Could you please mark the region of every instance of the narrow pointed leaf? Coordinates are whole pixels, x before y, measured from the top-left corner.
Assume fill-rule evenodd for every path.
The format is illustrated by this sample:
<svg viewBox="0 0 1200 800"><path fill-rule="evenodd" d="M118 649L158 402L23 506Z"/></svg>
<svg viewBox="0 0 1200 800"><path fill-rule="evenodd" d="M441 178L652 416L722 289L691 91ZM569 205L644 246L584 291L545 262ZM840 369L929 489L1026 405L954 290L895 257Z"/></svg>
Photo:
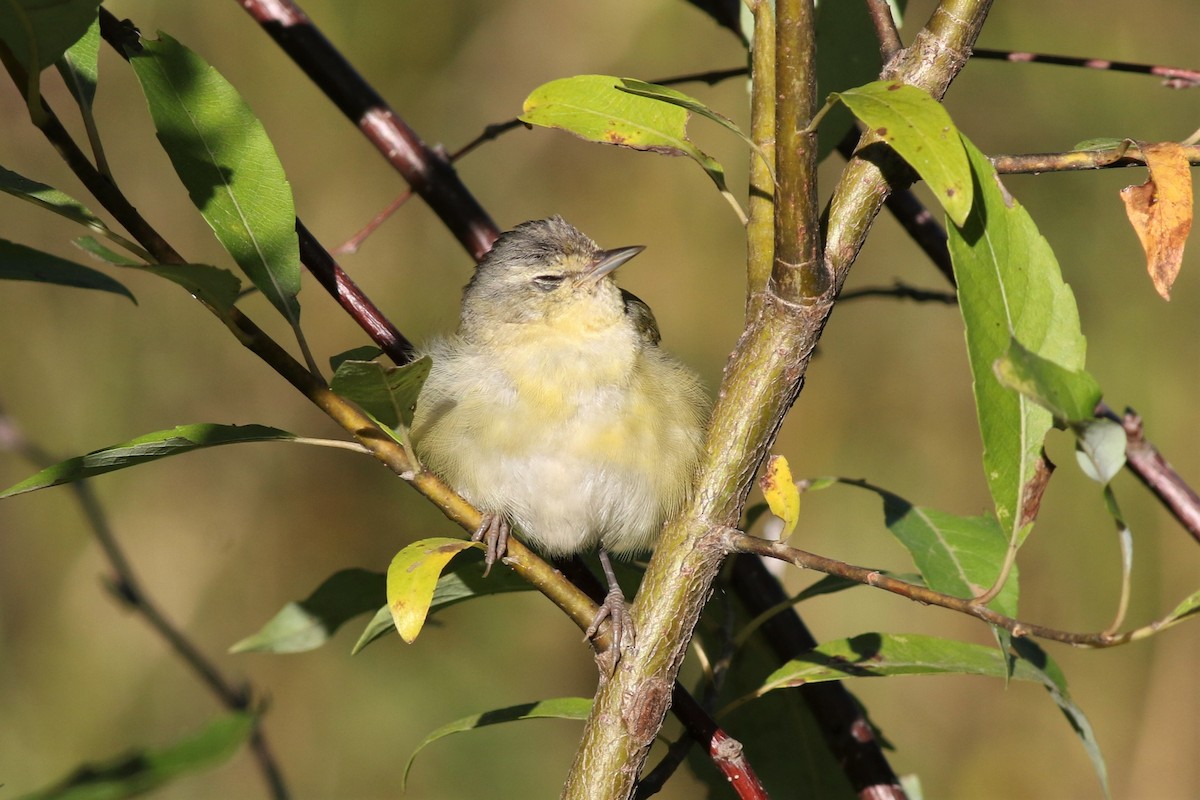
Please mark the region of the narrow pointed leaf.
<svg viewBox="0 0 1200 800"><path fill-rule="evenodd" d="M760 695L777 689L794 687L809 683L852 678L947 674L979 675L1004 679L1008 669L1004 656L994 647L924 635L867 633L855 637L825 643L785 664L768 676L759 690ZM1038 681L1042 680L1026 665L1017 667L1012 677L1019 680Z"/></svg>
<svg viewBox="0 0 1200 800"><path fill-rule="evenodd" d="M387 601L396 629L407 643L413 642L424 625L438 581L444 568L454 556L469 548L480 548L479 544L467 540L441 537L423 540L407 546L395 556L389 567L387 577Z"/></svg>
<svg viewBox="0 0 1200 800"><path fill-rule="evenodd" d="M439 611L465 601L500 594L533 590L533 586L510 570L499 570L485 577L482 570L483 554L470 552L462 555L455 559L451 568L443 571L438 581L429 605L429 617ZM389 606L383 605L364 629L351 653L356 654L379 637L396 630Z"/></svg>
<svg viewBox="0 0 1200 800"><path fill-rule="evenodd" d="M924 179L952 220L962 225L972 207L973 189L968 159L957 129L944 107L925 91L910 85L888 81L877 81L859 87L835 93L857 117L897 151Z"/></svg>
<svg viewBox="0 0 1200 800"><path fill-rule="evenodd" d="M964 226L949 226L949 246L956 277L982 440L985 474L1000 524L1015 547L1022 542L1030 529L1047 475L1047 465L1042 456L1043 441L1052 424L1052 414L1027 397L1007 389L996 377L993 364L1007 353L1014 337L1026 350L1069 371L1083 370L1086 347L1073 294L1063 281L1054 254L1025 209L1003 190L988 159L963 137L976 181L975 204Z"/></svg>
<svg viewBox="0 0 1200 800"><path fill-rule="evenodd" d="M1168 617L1157 626L1158 630L1168 627L1192 616L1200 614L1200 591L1197 591L1178 604Z"/></svg>
<svg viewBox="0 0 1200 800"><path fill-rule="evenodd" d="M427 735L414 751L407 762L402 780L402 791L417 754L432 742L453 734L478 729L492 725L531 719L563 719L584 722L590 713L592 704L591 698L566 697L545 700L493 710L459 719L440 727Z"/></svg>
<svg viewBox="0 0 1200 800"><path fill-rule="evenodd" d="M158 40L143 40L141 50L128 55L141 85L160 141L191 198L220 241L247 276L293 326L298 327L300 311L296 297L301 285L293 196L279 159L263 127L233 87L199 56L163 33Z"/></svg>
<svg viewBox="0 0 1200 800"><path fill-rule="evenodd" d="M119 282L105 274L60 257L5 240L0 240L0 280L22 280L109 292L126 297L136 303L133 294Z"/></svg>
<svg viewBox="0 0 1200 800"><path fill-rule="evenodd" d="M995 362L994 369L1000 383L1034 401L1052 413L1055 418L1065 423L1081 423L1093 420L1096 406L1101 401L1102 393L1098 382L1085 370L1070 370L1028 351L1016 338L1010 340L1009 347L1005 354Z"/></svg>
<svg viewBox="0 0 1200 800"><path fill-rule="evenodd" d="M697 99L670 87L629 78L621 78L617 85L619 89L637 95L676 105L692 113L705 117L732 132L748 145L754 146L752 139L727 117L715 111Z"/></svg>
<svg viewBox="0 0 1200 800"><path fill-rule="evenodd" d="M74 239L72 243L88 254L99 260L115 266L130 267L141 266L141 263L124 254L118 253L109 248L93 237L85 236Z"/></svg>
<svg viewBox="0 0 1200 800"><path fill-rule="evenodd" d="M620 90L622 78L604 75L582 75L556 80L539 86L526 98L520 119L527 124L563 130L589 141L674 156L689 156L702 167L724 195L730 198L721 164L696 147L687 136L688 111L681 106Z"/></svg>
<svg viewBox="0 0 1200 800"><path fill-rule="evenodd" d="M1072 699L1068 690L1066 679L1060 668L1037 643L1026 638L1013 639L1013 649L1019 657L1016 662L1018 670L1031 672L1047 690L1082 743L1092 763L1106 797L1111 797L1107 777L1107 768L1092 726L1083 711Z"/></svg>
<svg viewBox="0 0 1200 800"><path fill-rule="evenodd" d="M292 653L308 651L324 645L347 620L374 611L386 600L386 576L380 573L359 569L343 569L328 577L315 591L302 601L288 603L257 633L238 642L230 648L230 653L253 652Z"/></svg>
<svg viewBox="0 0 1200 800"><path fill-rule="evenodd" d="M35 80L40 72L60 58L69 47L85 35L96 18L100 0L6 0L0 18L0 41L5 44L17 60Z"/></svg>
<svg viewBox="0 0 1200 800"><path fill-rule="evenodd" d="M379 347L372 345L364 345L337 354L329 358L329 362L331 370L336 373L341 364L347 361L371 361L384 353Z"/></svg>
<svg viewBox="0 0 1200 800"><path fill-rule="evenodd" d="M3 498L83 479L167 457L209 447L248 442L277 441L289 441L296 438L293 434L273 428L257 425L242 425L194 424L152 433L61 462L45 469L0 493Z"/></svg>
<svg viewBox="0 0 1200 800"><path fill-rule="evenodd" d="M71 45L56 62L56 67L63 78L69 90L85 115L89 114L95 97L98 81L98 60L100 40L99 21L94 17L90 26L81 38Z"/></svg>
<svg viewBox="0 0 1200 800"><path fill-rule="evenodd" d="M6 193L57 214L71 221L84 226L119 244L149 261L149 256L138 246L112 231L105 223L88 208L72 197L54 188L11 171L0 167L0 192Z"/></svg>
<svg viewBox="0 0 1200 800"><path fill-rule="evenodd" d="M392 429L411 426L414 411L418 395L431 369L432 361L428 355L401 367L387 367L375 361L344 360L339 363L331 383L334 392L355 402L379 421Z"/></svg>
<svg viewBox="0 0 1200 800"><path fill-rule="evenodd" d="M772 513L783 521L784 526L779 540L786 541L794 531L798 521L800 506L800 495L785 457L776 455L770 457L766 470L760 481L760 486Z"/></svg>
<svg viewBox="0 0 1200 800"><path fill-rule="evenodd" d="M187 775L217 766L231 759L251 735L255 724L255 716L245 713L234 713L214 720L198 732L171 745L141 750L100 763L82 765L56 785L24 796L21 800L116 800L144 795Z"/></svg>
<svg viewBox="0 0 1200 800"><path fill-rule="evenodd" d="M1007 547L1007 538L992 516L965 517L914 505L900 496L859 480L843 480L845 484L873 492L882 499L886 526L909 552L925 584L936 591L962 598L976 597L994 581L998 566L1003 562ZM988 604L990 608L1013 617L1018 607L1018 579L1015 569L998 596Z"/></svg>

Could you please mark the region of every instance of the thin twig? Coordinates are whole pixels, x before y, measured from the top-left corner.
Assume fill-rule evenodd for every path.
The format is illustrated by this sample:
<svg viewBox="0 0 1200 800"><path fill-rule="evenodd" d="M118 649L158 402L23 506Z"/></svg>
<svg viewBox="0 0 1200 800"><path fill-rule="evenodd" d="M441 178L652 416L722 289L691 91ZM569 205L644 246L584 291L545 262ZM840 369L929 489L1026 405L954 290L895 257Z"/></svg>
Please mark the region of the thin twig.
<svg viewBox="0 0 1200 800"><path fill-rule="evenodd" d="M941 607L977 618L1008 631L1015 636L1031 636L1083 648L1108 648L1149 636L1170 621L1170 617L1122 634L1071 632L1025 622L999 613L971 599L955 597L884 575L880 571L852 565L768 540L731 530L724 533L724 543L729 552L746 553L779 559L798 567L840 577L866 585L873 586L923 604Z"/></svg>
<svg viewBox="0 0 1200 800"><path fill-rule="evenodd" d="M897 29L890 5L886 0L866 0L866 4L879 41L881 61L885 64L904 48Z"/></svg>
<svg viewBox="0 0 1200 800"><path fill-rule="evenodd" d="M1177 89L1200 86L1200 70L1099 59L980 48L976 48L973 52L974 57L985 59L1002 60L1017 63L1038 63L1152 75L1164 78L1164 86Z"/></svg>
<svg viewBox="0 0 1200 800"><path fill-rule="evenodd" d="M257 715L262 712L252 700L255 694L249 684L237 685L227 679L213 661L172 622L145 590L109 523L107 516L87 481L74 481L70 486L89 526L115 577L105 582L112 596L125 607L142 617L180 659L228 710L239 712L252 711ZM15 421L0 406L0 449L14 452L39 469L43 469L60 461L27 437ZM260 724L256 722L250 738L251 749L272 798L286 800L290 795L280 769Z"/></svg>
<svg viewBox="0 0 1200 800"><path fill-rule="evenodd" d="M928 290L910 286L898 281L891 287L868 287L842 292L839 298L839 302L844 303L849 301L871 297L884 297L913 300L919 302L934 302L952 305L957 304L957 293L951 292Z"/></svg>
<svg viewBox="0 0 1200 800"><path fill-rule="evenodd" d="M1145 161L1135 143L1129 142L1120 146L1098 150L1081 150L1052 153L1000 155L992 156L991 161L999 174L1024 174L1144 166ZM1200 165L1200 145L1181 145L1182 152L1191 165Z"/></svg>

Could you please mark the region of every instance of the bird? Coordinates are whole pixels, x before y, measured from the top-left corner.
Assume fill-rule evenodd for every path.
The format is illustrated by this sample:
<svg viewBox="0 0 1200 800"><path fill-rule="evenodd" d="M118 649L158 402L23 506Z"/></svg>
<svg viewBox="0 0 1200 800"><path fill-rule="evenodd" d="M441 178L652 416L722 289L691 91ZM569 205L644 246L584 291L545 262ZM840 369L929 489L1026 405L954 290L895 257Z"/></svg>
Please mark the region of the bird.
<svg viewBox="0 0 1200 800"><path fill-rule="evenodd" d="M522 223L499 237L464 288L457 331L432 338L421 350L432 359L431 371L418 396L410 433L413 447L423 466L436 473L484 514L472 540L485 543L486 570L505 554L510 533L544 556L562 558L597 550L610 589L585 636L590 639L611 616L615 653L636 636L608 554L625 558L651 549L667 519L682 509L689 497L705 437L709 403L702 381L694 371L661 348L658 325L649 305L616 284L613 272L645 249L642 245L605 250L563 218L556 216Z"/></svg>

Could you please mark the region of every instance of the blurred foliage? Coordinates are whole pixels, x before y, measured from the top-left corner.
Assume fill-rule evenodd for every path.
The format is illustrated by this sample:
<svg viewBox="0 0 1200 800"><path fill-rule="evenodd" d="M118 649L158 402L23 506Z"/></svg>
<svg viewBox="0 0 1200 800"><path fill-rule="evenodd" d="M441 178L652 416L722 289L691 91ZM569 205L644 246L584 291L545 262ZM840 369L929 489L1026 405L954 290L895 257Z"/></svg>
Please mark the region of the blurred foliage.
<svg viewBox="0 0 1200 800"><path fill-rule="evenodd" d="M208 652L221 653L340 568L382 569L404 543L454 531L432 507L374 464L346 453L263 444L217 449L98 479L94 485L150 590ZM540 598L523 593L447 609L413 647L392 636L350 659L356 629L312 653L219 655L220 664L271 698L265 726L297 797L394 798L406 755L438 725L490 708L594 691L595 667L575 628ZM85 761L101 761L136 742L174 741L214 716L213 702L140 622L112 603L99 586L106 569L67 492L47 491L0 503L0 767L6 790L20 795ZM121 275L140 300L13 281L0 286L0 402L40 444L66 456L184 423L267 424L310 436L336 435L334 427L254 359L185 294L147 276ZM515 117L531 88L564 75L601 73L651 79L741 64L742 45L708 17L678 0L567 4L544 0L452 0L434 7L380 0L350 4L311 0L304 9L419 133L454 150L490 124ZM666 344L715 384L741 324L744 244L736 220L702 174L682 161L595 147L549 131L518 129L460 162L460 174L501 226L560 212L606 247L643 243L650 251L622 275L623 284L653 305ZM960 319L954 308L870 299L839 306L778 445L797 474L863 477L920 504L970 516L988 508ZM1200 478L1200 448L1196 447L1194 342L1200 341L1200 247L1189 252L1169 306L1156 297L1116 192L1145 178L1142 169L1006 179L1050 242L1079 303L1092 372L1112 407L1133 406L1146 417L1148 434L1185 477ZM1096 796L1090 763L1039 688L961 677L860 682L853 687L900 749L890 756L898 772L919 772L928 797ZM149 33L162 28L210 60L240 91L273 139L308 227L328 246L339 244L403 189L398 178L235 4L124 1L105 4ZM1096 729L1117 797L1191 798L1200 782L1197 664L1200 638L1183 627L1142 644L1093 653L1048 646ZM1099 135L1177 141L1196 129L1199 91L1169 91L1149 77L974 60L946 96L951 117L986 153L1053 151ZM1067 629L1102 629L1116 607L1121 559L1094 485L1074 468L1070 437L1052 433L1048 453L1061 466L1021 558L1023 616ZM1078 7L1018 0L996 5L979 45L1197 67L1193 32L1200 28L1200 6L1179 0L1145 0L1135 16L1115 0L1090 3L1087 20L1121 20L1100 29L1080 23ZM453 326L471 262L428 211L413 201L343 264L411 339ZM575 750L577 723L546 720L473 733L425 750L408 780L411 798L554 796ZM132 74L103 49L96 109L110 162L130 196L194 262L227 263L157 145ZM1127 474L1113 481L1136 539L1131 620L1138 623L1167 610L1195 587L1195 545ZM876 498L843 489L806 498L794 544L835 557L901 572L912 567L883 527ZM861 589L806 601L802 612L819 640L878 630L990 640L982 625ZM892 221L882 216L846 288L903 282L941 289L940 277ZM20 93L0 84L0 165L38 165L27 177L84 196L28 121ZM320 357L367 343L307 276L301 293L307 338ZM261 782L244 752L227 767L167 787L162 798L252 797ZM27 244L74 259L58 220L1 196L3 226ZM745 185L745 148L723 131L696 125L697 144L727 167L730 187ZM744 81L686 90L746 127ZM11 485L32 472L24 462L0 457L0 485ZM681 775L661 797L693 797L698 787ZM915 29L934 3L911 2L907 14ZM71 102L66 87L54 86L48 98L61 111ZM271 317L265 299L245 301L255 319ZM828 187L840 167L835 155L821 172ZM793 591L813 578L789 574Z"/></svg>

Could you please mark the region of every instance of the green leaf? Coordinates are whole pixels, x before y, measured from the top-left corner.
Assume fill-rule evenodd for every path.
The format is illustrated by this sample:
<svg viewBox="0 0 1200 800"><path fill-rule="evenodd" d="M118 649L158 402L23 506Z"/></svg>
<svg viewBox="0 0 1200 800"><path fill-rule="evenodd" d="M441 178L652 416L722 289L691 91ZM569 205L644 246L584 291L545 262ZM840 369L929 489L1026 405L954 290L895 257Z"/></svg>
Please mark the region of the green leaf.
<svg viewBox="0 0 1200 800"><path fill-rule="evenodd" d="M1121 424L1109 419L1094 419L1073 427L1077 436L1076 456L1079 466L1088 477L1106 486L1124 466L1126 462L1127 435Z"/></svg>
<svg viewBox="0 0 1200 800"><path fill-rule="evenodd" d="M58 60L69 47L86 34L90 26L96 19L100 0L5 0L0 19L0 39L35 81L38 73Z"/></svg>
<svg viewBox="0 0 1200 800"><path fill-rule="evenodd" d="M339 363L331 383L334 392L355 402L380 422L392 429L411 426L417 398L431 369L432 361L428 355L399 367L386 367L375 361L344 360Z"/></svg>
<svg viewBox="0 0 1200 800"><path fill-rule="evenodd" d="M0 167L0 192L4 192L20 199L57 214L71 221L84 226L123 246L139 256L149 260L149 256L140 247L114 232L88 208L78 201L66 194L45 184L32 180L12 171Z"/></svg>
<svg viewBox="0 0 1200 800"><path fill-rule="evenodd" d="M406 547L395 556L389 567L387 577L387 602L396 628L406 643L413 642L423 626L430 608L435 589L443 569L454 556L469 548L479 549L482 545L463 539L439 537L418 541Z"/></svg>
<svg viewBox="0 0 1200 800"><path fill-rule="evenodd" d="M354 617L376 610L386 599L386 576L375 572L352 568L338 571L328 578L312 593L302 601L288 603L257 633L238 642L230 648L230 653L253 652L292 653L309 651L325 644L344 623Z"/></svg>
<svg viewBox="0 0 1200 800"><path fill-rule="evenodd" d="M72 774L53 786L24 796L21 800L115 800L143 795L188 774L215 767L231 759L251 735L256 723L254 715L246 713L234 713L214 720L198 732L171 745L137 751L100 763L80 765Z"/></svg>
<svg viewBox="0 0 1200 800"><path fill-rule="evenodd" d="M825 643L803 655L788 662L768 676L758 691L759 696L778 689L794 687L809 683L860 677L948 674L979 675L1004 679L1008 676L1007 659L995 647L944 639L927 635L866 633L855 637ZM1018 680L1043 682L1041 677L1028 663L1018 660L1011 676Z"/></svg>
<svg viewBox="0 0 1200 800"><path fill-rule="evenodd" d="M196 54L161 32L157 41L143 40L141 50L128 56L144 92L159 140L193 201L222 244L253 283L298 331L300 310L296 297L300 289L299 247L295 230L295 211L291 190L277 155L263 127L230 83Z"/></svg>
<svg viewBox="0 0 1200 800"><path fill-rule="evenodd" d="M141 266L140 262L135 261L125 255L117 253L104 245L93 237L83 236L72 240L73 244L95 258L114 266L129 267Z"/></svg>
<svg viewBox="0 0 1200 800"><path fill-rule="evenodd" d="M690 112L705 117L732 132L753 149L757 149L752 139L727 117L713 110L697 99L670 87L629 78L621 78L616 88L632 94L657 100L678 106Z"/></svg>
<svg viewBox="0 0 1200 800"><path fill-rule="evenodd" d="M229 311L239 299L242 288L241 281L230 270L202 264L170 264L148 265L130 259L109 249L92 237L80 237L72 242L88 254L115 266L136 269L165 279L180 286L197 298L221 312Z"/></svg>
<svg viewBox="0 0 1200 800"><path fill-rule="evenodd" d="M1013 648L1017 656L1016 670L1031 674L1046 688L1083 744L1101 784L1106 797L1110 796L1106 765L1094 732L1084 712L1070 697L1065 676L1057 664L1032 640L1022 638L1013 640Z"/></svg>
<svg viewBox="0 0 1200 800"><path fill-rule="evenodd" d="M844 479L843 483L873 492L882 499L886 526L909 552L925 584L933 590L961 598L975 597L990 586L1005 556L1007 540L995 519L990 516L965 517L914 505L899 496L863 481ZM1018 601L1018 582L1015 571L1001 593L987 605L1002 614L1016 616Z"/></svg>
<svg viewBox="0 0 1200 800"><path fill-rule="evenodd" d="M296 438L292 433L260 425L223 425L203 423L177 427L152 433L61 462L45 469L0 493L0 499L83 479L167 457L209 447L247 442L276 441L290 441Z"/></svg>
<svg viewBox="0 0 1200 800"><path fill-rule="evenodd" d="M997 378L1001 384L1026 396L1051 412L1055 418L1067 424L1093 421L1096 405L1101 401L1102 393L1098 382L1086 371L1068 369L1027 350L1013 337L1005 354L995 362L994 367Z"/></svg>
<svg viewBox="0 0 1200 800"><path fill-rule="evenodd" d="M98 83L98 60L100 41L99 18L93 18L87 31L56 60L55 65L75 100L85 115L90 114Z"/></svg>
<svg viewBox="0 0 1200 800"><path fill-rule="evenodd" d="M1173 625L1187 618L1200 613L1200 591L1197 591L1181 602L1155 629L1160 630Z"/></svg>
<svg viewBox="0 0 1200 800"><path fill-rule="evenodd" d="M428 745L451 734L474 730L493 725L529 719L563 719L584 722L590 713L592 703L591 698L565 697L545 700L497 709L459 719L442 726L427 735L410 756L403 774L401 790L405 787L409 773L418 753Z"/></svg>
<svg viewBox="0 0 1200 800"><path fill-rule="evenodd" d="M438 611L468 600L506 593L533 590L533 586L510 570L499 570L485 577L482 570L483 554L474 551L463 554L454 560L452 568L444 571L438 580L429 608L429 616L435 615ZM384 605L375 615L365 628L351 653L356 654L376 639L396 629L389 606Z"/></svg>
<svg viewBox="0 0 1200 800"><path fill-rule="evenodd" d="M622 78L604 75L581 75L557 80L539 86L525 99L520 120L528 124L567 131L585 140L674 156L688 156L700 165L735 208L740 211L725 184L723 167L691 142L686 133L689 111L678 105L621 90Z"/></svg>
<svg viewBox="0 0 1200 800"><path fill-rule="evenodd" d="M1063 281L1053 252L1024 208L1004 192L988 159L963 136L976 181L974 206L964 226L948 228L949 246L956 277L984 451L984 470L999 520L1014 550L1027 536L1046 477L1042 453L1043 438L1052 426L1052 414L1029 398L1009 391L997 378L992 365L1007 353L1013 337L1028 351L1069 371L1083 370L1086 347L1073 294Z"/></svg>
<svg viewBox="0 0 1200 800"><path fill-rule="evenodd" d="M989 588L1006 553L1007 540L993 516L963 517L929 508L917 507L894 495L883 493L885 520L889 529L908 550L926 583L932 590L962 598L976 597ZM987 605L993 609L1008 616L1016 615L1018 602L1018 579L1014 570L1001 593Z"/></svg>
<svg viewBox="0 0 1200 800"><path fill-rule="evenodd" d="M951 218L958 224L963 224L972 208L973 190L967 155L957 129L944 107L926 92L913 86L892 81L878 81L836 93L855 115L900 154L923 178Z"/></svg>
<svg viewBox="0 0 1200 800"><path fill-rule="evenodd" d="M349 361L371 361L383 354L383 350L374 345L364 345L343 352L330 357L329 362L332 371L335 373L342 363Z"/></svg>
<svg viewBox="0 0 1200 800"><path fill-rule="evenodd" d="M125 296L136 303L134 296L124 285L105 274L60 257L5 240L0 240L0 279L30 281L103 291Z"/></svg>

